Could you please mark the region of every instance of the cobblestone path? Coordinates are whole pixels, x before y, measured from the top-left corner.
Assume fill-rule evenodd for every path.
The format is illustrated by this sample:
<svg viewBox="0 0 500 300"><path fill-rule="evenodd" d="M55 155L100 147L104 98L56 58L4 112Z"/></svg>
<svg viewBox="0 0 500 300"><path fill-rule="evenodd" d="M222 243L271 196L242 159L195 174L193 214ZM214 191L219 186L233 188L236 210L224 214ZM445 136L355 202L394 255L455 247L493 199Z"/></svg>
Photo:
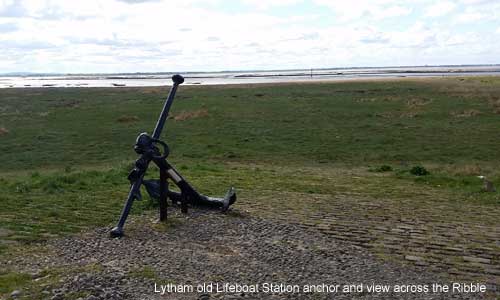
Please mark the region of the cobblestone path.
<svg viewBox="0 0 500 300"><path fill-rule="evenodd" d="M435 272L449 274L460 279L487 283L498 291L500 284L500 210L496 207L468 205L446 201L441 202L430 199L423 201L403 200L369 199L354 195L323 195L313 194L264 192L253 202L243 200L237 205L253 212L321 231L335 239L347 241L370 250L380 256L430 268Z"/></svg>

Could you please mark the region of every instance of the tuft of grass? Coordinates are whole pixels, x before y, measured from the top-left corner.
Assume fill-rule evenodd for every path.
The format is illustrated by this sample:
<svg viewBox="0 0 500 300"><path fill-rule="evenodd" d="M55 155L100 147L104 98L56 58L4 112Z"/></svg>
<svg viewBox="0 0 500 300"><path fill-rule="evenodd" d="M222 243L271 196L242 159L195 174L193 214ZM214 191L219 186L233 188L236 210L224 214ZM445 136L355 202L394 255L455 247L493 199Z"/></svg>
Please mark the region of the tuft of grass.
<svg viewBox="0 0 500 300"><path fill-rule="evenodd" d="M174 229L180 226L184 223L184 220L182 219L169 216L166 221L167 222L157 222L151 225L155 230L162 232L166 232L170 230L170 229Z"/></svg>
<svg viewBox="0 0 500 300"><path fill-rule="evenodd" d="M155 271L153 267L149 266L144 266L144 267L132 270L128 273L129 277L135 278L146 279L156 279L157 277L156 271Z"/></svg>
<svg viewBox="0 0 500 300"><path fill-rule="evenodd" d="M389 172L393 171L393 168L391 166L387 165L380 165L382 166L377 166L379 167L369 169L369 171L374 172Z"/></svg>
<svg viewBox="0 0 500 300"><path fill-rule="evenodd" d="M0 275L0 294L6 294L15 290L19 290L28 285L31 280L31 276L28 274L13 272L2 272Z"/></svg>
<svg viewBox="0 0 500 300"><path fill-rule="evenodd" d="M430 173L425 167L421 166L415 166L411 168L409 172L410 172L410 174L417 176L425 176L430 174Z"/></svg>
<svg viewBox="0 0 500 300"><path fill-rule="evenodd" d="M89 296L91 293L87 291L73 291L64 295L64 299L67 300L76 300L83 299Z"/></svg>

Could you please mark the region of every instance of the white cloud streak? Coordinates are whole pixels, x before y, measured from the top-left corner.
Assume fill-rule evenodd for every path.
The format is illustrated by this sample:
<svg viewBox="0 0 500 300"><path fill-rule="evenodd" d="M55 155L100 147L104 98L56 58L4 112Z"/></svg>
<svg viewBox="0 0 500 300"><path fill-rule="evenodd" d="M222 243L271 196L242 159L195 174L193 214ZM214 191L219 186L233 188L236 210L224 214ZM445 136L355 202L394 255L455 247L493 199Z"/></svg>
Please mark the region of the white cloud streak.
<svg viewBox="0 0 500 300"><path fill-rule="evenodd" d="M430 17L439 17L444 16L450 13L456 8L456 4L454 2L448 1L443 1L441 2L437 2L434 4L428 7L426 11L425 16Z"/></svg>
<svg viewBox="0 0 500 300"><path fill-rule="evenodd" d="M330 8L335 13L337 18L342 21L349 21L362 18L373 18L378 20L391 17L405 16L411 13L412 9L408 7L399 5L400 1L390 0L354 0L348 1L316 0L312 0L317 4Z"/></svg>

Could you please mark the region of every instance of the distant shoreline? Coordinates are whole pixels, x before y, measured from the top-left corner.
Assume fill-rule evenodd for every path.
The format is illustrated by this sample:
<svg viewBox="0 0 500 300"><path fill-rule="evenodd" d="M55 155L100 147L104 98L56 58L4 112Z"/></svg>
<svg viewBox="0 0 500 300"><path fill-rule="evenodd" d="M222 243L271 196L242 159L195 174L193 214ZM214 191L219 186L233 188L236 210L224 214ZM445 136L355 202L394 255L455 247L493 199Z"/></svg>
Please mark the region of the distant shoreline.
<svg viewBox="0 0 500 300"><path fill-rule="evenodd" d="M281 73L286 72L309 72L311 69L316 71L329 70L367 70L374 69L378 70L399 69L401 70L420 69L424 68L429 69L437 68L442 69L460 69L487 68L500 69L500 63L498 64L467 64L445 65L422 65L384 66L378 66L370 67L366 66L354 67L334 67L312 68L273 69L262 69L232 70L210 71L160 72L126 72L104 73L63 73L51 72L47 73L43 72L8 72L0 73L0 77L8 77L19 76L30 77L65 76L97 76L102 77L118 75L123 75L138 76L142 75L153 76L170 76L177 73L188 74L220 74L249 73L254 73L277 72Z"/></svg>
<svg viewBox="0 0 500 300"><path fill-rule="evenodd" d="M441 67L386 68L370 68L335 69L280 71L276 71L229 73L190 73L184 74L186 80L184 85L224 85L278 83L311 82L327 82L357 80L371 80L405 78L427 78L489 76L500 76L500 66L475 66L473 67L455 67L451 68ZM136 75L126 75L114 74L112 75L88 75L68 76L64 75L54 76L22 76L0 77L0 88L43 88L92 87L143 87L166 86L171 84L170 75L146 74Z"/></svg>

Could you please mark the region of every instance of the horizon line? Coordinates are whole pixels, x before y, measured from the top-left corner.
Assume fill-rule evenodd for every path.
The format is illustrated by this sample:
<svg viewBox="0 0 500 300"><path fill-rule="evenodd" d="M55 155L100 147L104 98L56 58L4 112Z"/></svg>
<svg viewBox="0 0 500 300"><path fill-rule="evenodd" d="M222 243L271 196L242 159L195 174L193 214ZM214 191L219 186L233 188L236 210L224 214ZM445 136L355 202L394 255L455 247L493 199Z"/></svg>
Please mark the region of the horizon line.
<svg viewBox="0 0 500 300"><path fill-rule="evenodd" d="M30 72L24 71L0 72L0 76L13 75L11 76L34 75L98 75L121 74L170 74L185 73L183 74L192 73L225 73L248 72L261 72L284 71L298 71L321 70L334 70L357 69L370 69L393 68L405 68L428 67L469 67L492 66L500 66L500 63L494 63L492 64L453 64L431 65L416 65L384 66L374 66L370 67L366 66L350 67L332 67L310 68L273 69L250 69L230 70L196 71L163 71L149 72L145 71L127 72L78 72L74 73L58 72Z"/></svg>

